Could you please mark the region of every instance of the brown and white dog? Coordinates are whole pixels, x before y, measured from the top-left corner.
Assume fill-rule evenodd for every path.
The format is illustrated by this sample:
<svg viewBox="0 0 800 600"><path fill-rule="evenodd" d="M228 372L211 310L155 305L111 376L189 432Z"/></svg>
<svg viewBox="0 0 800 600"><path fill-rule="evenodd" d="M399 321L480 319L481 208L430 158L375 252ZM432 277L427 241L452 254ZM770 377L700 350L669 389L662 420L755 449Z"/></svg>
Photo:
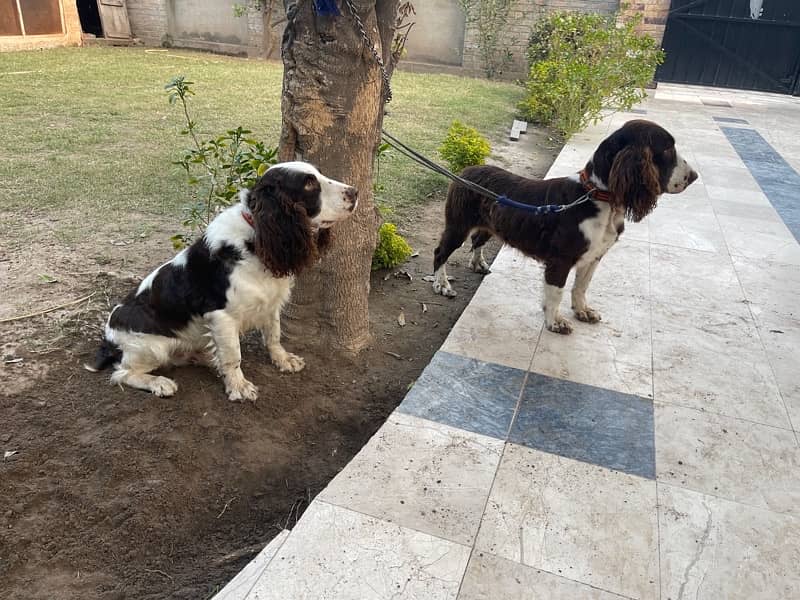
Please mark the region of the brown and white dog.
<svg viewBox="0 0 800 600"><path fill-rule="evenodd" d="M261 331L273 363L283 372L297 372L305 366L302 358L286 351L281 344L280 313L289 298L295 275L315 260L328 239L328 227L352 214L357 204L357 189L326 177L307 162L289 162L272 166L251 189L240 192L240 202L224 210L212 221L201 238L149 274L125 300L111 311L94 364L85 368L96 372L113 365L111 382L149 391L158 396L172 396L178 389L174 380L150 373L161 367L199 362L215 366L223 378L228 398L233 401L256 400L257 388L244 377L241 368L240 334L256 328Z"/></svg>
<svg viewBox="0 0 800 600"><path fill-rule="evenodd" d="M586 292L598 263L623 231L625 217L637 222L653 211L661 193L680 193L697 178L697 174L677 152L673 136L654 122L633 119L601 143L582 172L573 176L539 180L526 179L494 166L479 166L466 168L460 176L496 193L529 205L566 205L591 192L591 200L558 213L538 215L517 208L503 206L455 182L449 188L445 209L446 223L434 256L434 291L444 296L456 296L447 279L446 261L472 231L472 255L469 266L476 272L489 273L488 266L482 254L482 246L494 235L507 244L544 264L544 302L545 324L548 330L564 334L572 333L571 324L558 313L568 273L575 267L576 275L572 293L572 307L577 320L594 323L601 319L600 314L586 303Z"/></svg>

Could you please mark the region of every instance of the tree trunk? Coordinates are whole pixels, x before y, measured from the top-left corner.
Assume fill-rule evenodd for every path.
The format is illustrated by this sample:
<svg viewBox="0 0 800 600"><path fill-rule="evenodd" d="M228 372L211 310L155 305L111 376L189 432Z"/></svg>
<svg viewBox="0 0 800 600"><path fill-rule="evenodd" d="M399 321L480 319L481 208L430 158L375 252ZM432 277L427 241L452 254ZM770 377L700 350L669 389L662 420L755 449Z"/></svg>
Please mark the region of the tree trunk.
<svg viewBox="0 0 800 600"><path fill-rule="evenodd" d="M383 84L380 70L364 41L346 4L339 0L340 16L317 16L311 0L296 2L287 2L287 23L282 50L284 66L282 109L283 125L279 152L281 160L305 160L317 166L323 174L358 187L359 205L353 217L334 227L331 248L319 265L299 276L289 313L288 334L302 326L304 336L309 334L309 326L318 328L311 333L320 337L322 342L355 354L370 342L368 302L371 260L376 241L378 218L373 204L372 181L373 161L379 140L383 114ZM392 37L398 0L352 0L367 33L380 54L387 58Z"/></svg>

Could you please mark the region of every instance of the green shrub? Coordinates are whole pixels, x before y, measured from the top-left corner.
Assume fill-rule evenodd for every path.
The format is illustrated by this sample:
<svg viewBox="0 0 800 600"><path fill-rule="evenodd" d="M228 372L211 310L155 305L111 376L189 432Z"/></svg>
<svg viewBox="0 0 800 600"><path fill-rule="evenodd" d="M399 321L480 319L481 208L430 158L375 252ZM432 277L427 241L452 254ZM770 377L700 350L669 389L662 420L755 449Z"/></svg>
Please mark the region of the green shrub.
<svg viewBox="0 0 800 600"><path fill-rule="evenodd" d="M652 37L637 34L634 29L641 19L641 15L618 25L618 17L578 13L559 12L540 18L531 33L527 54L530 66L529 78L525 84L527 95L519 107L526 120L553 126L567 137L600 119L602 109L627 110L645 97L644 87L651 82L656 68L665 57Z"/></svg>
<svg viewBox="0 0 800 600"><path fill-rule="evenodd" d="M197 233L201 233L219 211L237 201L239 189L251 187L260 176L272 165L276 163L277 147L269 147L251 137L252 131L239 127L208 139L201 139L198 133L197 125L191 118L188 111L188 98L194 95L193 82L185 80L184 76L177 76L165 86L170 104L180 103L187 125L180 133L190 138L192 146L184 151L182 158L173 162L184 170L191 189L192 200L183 223L187 231L171 236L173 246L177 249L187 246Z"/></svg>
<svg viewBox="0 0 800 600"><path fill-rule="evenodd" d="M411 248L403 237L397 233L396 226L391 223L383 223L380 228L378 234L378 242L372 260L372 270L377 270L387 268L392 268L401 264L413 253Z"/></svg>
<svg viewBox="0 0 800 600"><path fill-rule="evenodd" d="M489 154L491 150L489 143L476 129L466 126L457 121L453 121L446 137L439 149L439 154L448 164L451 171L458 173L468 166L484 164L485 159Z"/></svg>

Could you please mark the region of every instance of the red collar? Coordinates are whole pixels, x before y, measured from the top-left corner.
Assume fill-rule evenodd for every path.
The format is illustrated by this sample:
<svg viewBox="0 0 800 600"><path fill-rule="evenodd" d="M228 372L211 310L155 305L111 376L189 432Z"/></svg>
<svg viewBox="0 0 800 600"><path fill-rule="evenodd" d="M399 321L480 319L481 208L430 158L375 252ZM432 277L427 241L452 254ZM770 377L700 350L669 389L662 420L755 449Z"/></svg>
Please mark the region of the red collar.
<svg viewBox="0 0 800 600"><path fill-rule="evenodd" d="M590 181L585 169L579 171L580 181L584 188L591 196L593 200L610 203L613 197L610 191L599 189L595 184Z"/></svg>
<svg viewBox="0 0 800 600"><path fill-rule="evenodd" d="M242 216L247 223L252 227L254 228L254 224L253 217L251 213L246 211L242 211Z"/></svg>

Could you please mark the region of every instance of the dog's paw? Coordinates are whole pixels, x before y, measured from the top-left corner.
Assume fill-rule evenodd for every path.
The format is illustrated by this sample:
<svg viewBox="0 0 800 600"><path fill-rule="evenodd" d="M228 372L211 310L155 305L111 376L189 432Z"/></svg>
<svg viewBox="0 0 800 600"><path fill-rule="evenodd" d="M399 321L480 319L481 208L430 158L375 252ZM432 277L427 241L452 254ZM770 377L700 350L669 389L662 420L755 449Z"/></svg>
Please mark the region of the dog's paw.
<svg viewBox="0 0 800 600"><path fill-rule="evenodd" d="M436 280L433 284L433 289L435 293L441 295L445 297L452 298L456 297L457 293L449 285L444 285Z"/></svg>
<svg viewBox="0 0 800 600"><path fill-rule="evenodd" d="M473 272L480 274L487 275L491 273L488 263L484 260L480 260L478 261L471 261L469 266Z"/></svg>
<svg viewBox="0 0 800 600"><path fill-rule="evenodd" d="M178 387L175 381L166 377L158 376L153 379L149 387L151 392L158 397L172 397L177 391Z"/></svg>
<svg viewBox="0 0 800 600"><path fill-rule="evenodd" d="M574 310L575 317L580 321L588 323L596 323L601 321L601 317L600 313L593 309L588 307L583 310Z"/></svg>
<svg viewBox="0 0 800 600"><path fill-rule="evenodd" d="M568 320L559 317L551 324L547 325L547 329L552 332L567 335L572 333L572 326Z"/></svg>
<svg viewBox="0 0 800 600"><path fill-rule="evenodd" d="M232 385L226 390L230 401L235 402L250 401L254 403L258 395L258 390L256 386L246 379L242 378L236 385Z"/></svg>
<svg viewBox="0 0 800 600"><path fill-rule="evenodd" d="M301 371L305 366L305 362L303 358L294 354L286 352L283 356L271 359L273 363L281 372L288 373L293 373Z"/></svg>

